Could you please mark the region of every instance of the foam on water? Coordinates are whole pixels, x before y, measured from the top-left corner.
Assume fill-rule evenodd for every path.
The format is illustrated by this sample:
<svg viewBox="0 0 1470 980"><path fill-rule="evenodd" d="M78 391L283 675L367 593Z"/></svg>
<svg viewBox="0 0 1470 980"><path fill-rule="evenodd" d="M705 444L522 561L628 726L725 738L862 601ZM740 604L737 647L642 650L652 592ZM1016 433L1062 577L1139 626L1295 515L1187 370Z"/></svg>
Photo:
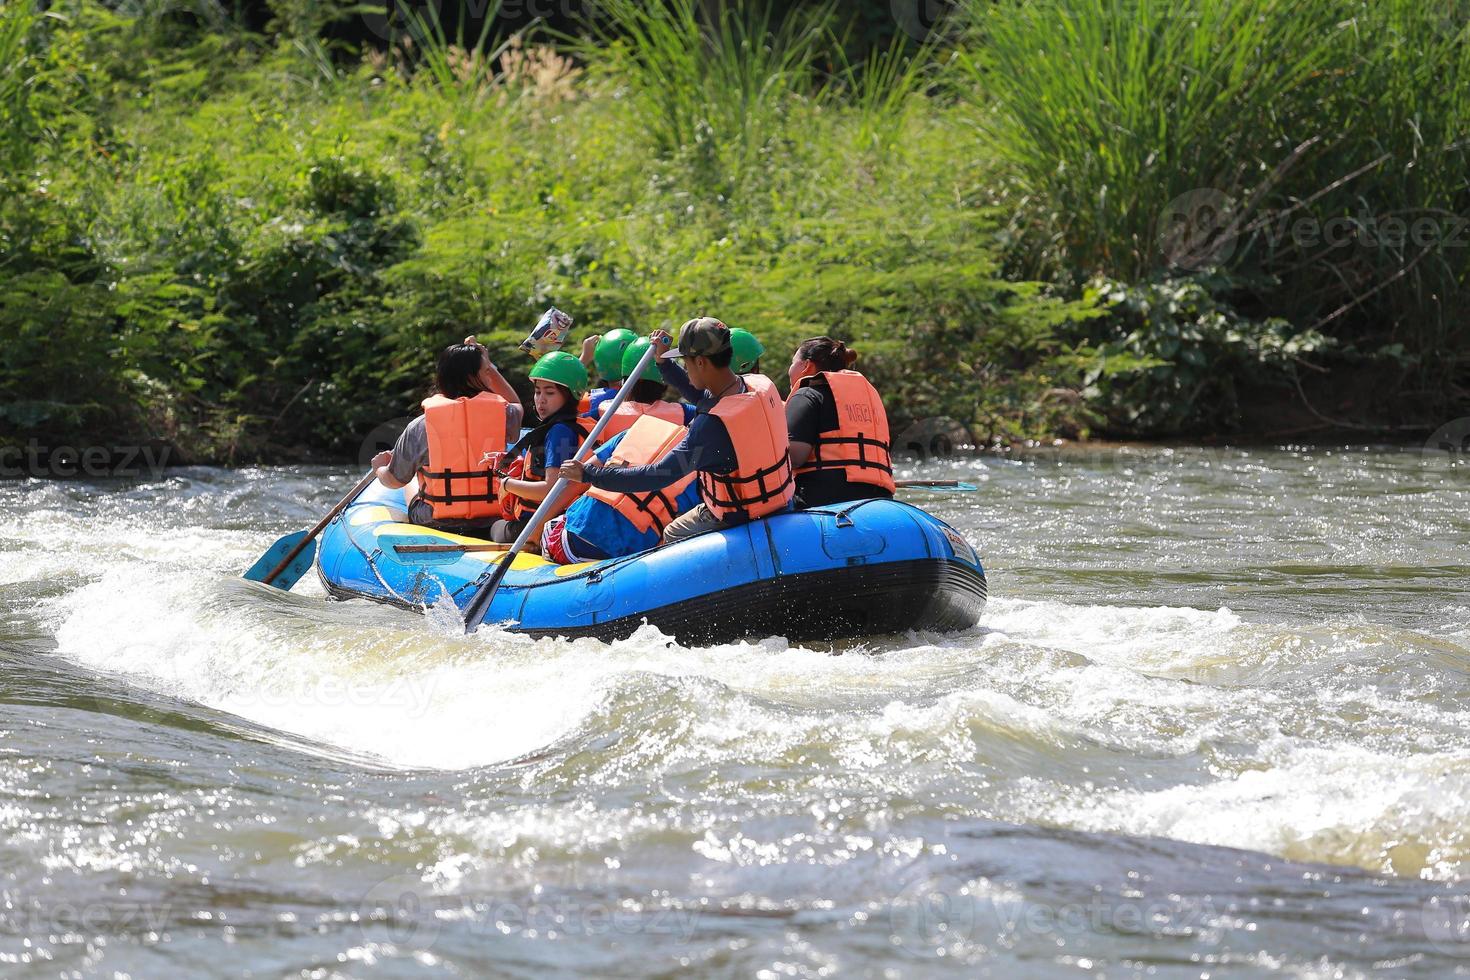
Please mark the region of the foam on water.
<svg viewBox="0 0 1470 980"><path fill-rule="evenodd" d="M1307 621L1231 606L1131 603L1114 591L1101 600L1008 598L1004 568L982 628L957 636L884 639L833 650L794 646L779 638L691 650L648 627L621 642L532 640L489 629L466 639L449 609L418 615L362 602L329 603L311 576L288 595L240 581L237 575L284 527L201 528L201 515L259 509L261 497L292 499L264 474L170 478L168 486L87 511L70 491L37 487L33 510L0 526L11 547L0 585L69 577L79 583L45 599L40 610L58 655L158 693L192 701L319 744L322 755L367 755L390 767L470 770L510 762L541 790L594 786L635 798L657 785L708 815L815 806L827 799L901 800L951 815L1190 840L1439 878L1464 873L1470 820L1470 706L1462 694L1470 649L1462 605L1416 631L1376 623L1370 609ZM663 834L687 814L566 799L484 813L436 816L429 830L468 840L464 854L483 853L498 839L535 840L568 848L603 834ZM1032 522L1044 539L1031 558L1072 546L1078 512L1061 510ZM1097 495L1068 488L1073 478L997 462L980 476L1040 481L1095 507ZM178 494L182 503L162 516L147 513L154 492ZM975 527L989 527L974 500L949 503Z"/></svg>
<svg viewBox="0 0 1470 980"><path fill-rule="evenodd" d="M1325 688L1309 669L1301 692L1253 686L1267 668L1279 678L1362 641L1360 625L1346 624L1319 638L1278 643L1281 628L1249 622L1231 611L995 600L985 629L954 637L914 637L896 649L852 648L839 656L774 639L689 650L649 627L620 642L537 640L487 630L466 639L442 610L420 616L366 603L329 603L317 596L280 594L209 571L171 566L151 555L113 565L95 580L48 602L58 654L140 685L398 767L473 768L525 757L566 740L601 745L567 780L611 784L627 780L694 779L687 791L715 806L729 789L690 774L734 771L751 760L834 767L846 792L931 797L972 815L1254 848L1302 859L1351 863L1403 873L1445 876L1463 872L1470 814L1470 746L1463 735L1429 753L1413 738L1416 725L1467 733L1470 716L1442 705L1426 706L1374 686L1374 674L1340 676ZM565 841L611 826L608 813L574 808L535 831ZM512 812L479 818L478 840L513 832L530 815ZM212 543L232 563L242 548L227 540ZM1375 720L1358 740L1352 726L1367 715Z"/></svg>
<svg viewBox="0 0 1470 980"><path fill-rule="evenodd" d="M1080 805L1059 808L1053 819L1068 826L1239 847L1281 855L1289 859L1347 864L1406 875L1451 879L1470 873L1470 752L1461 751L1405 756L1371 752L1351 745L1314 746L1274 740L1266 746L1262 765L1199 785L1177 786L1146 793L1108 793Z"/></svg>

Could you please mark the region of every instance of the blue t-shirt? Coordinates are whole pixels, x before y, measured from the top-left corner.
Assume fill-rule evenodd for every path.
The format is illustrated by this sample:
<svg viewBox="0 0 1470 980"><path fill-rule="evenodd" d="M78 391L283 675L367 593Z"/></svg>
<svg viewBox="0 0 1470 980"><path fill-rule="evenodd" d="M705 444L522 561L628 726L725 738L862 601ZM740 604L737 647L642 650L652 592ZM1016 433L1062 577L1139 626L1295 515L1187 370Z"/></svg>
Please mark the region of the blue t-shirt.
<svg viewBox="0 0 1470 980"><path fill-rule="evenodd" d="M549 473L558 468L565 462L573 458L580 443L580 431L570 423L557 423L547 431L545 445L545 472Z"/></svg>
<svg viewBox="0 0 1470 980"><path fill-rule="evenodd" d="M590 408L585 417L600 418L601 406L615 397L620 389L608 387L593 389L589 396L589 402Z"/></svg>
<svg viewBox="0 0 1470 980"><path fill-rule="evenodd" d="M600 551L601 557L614 558L635 554L656 546L660 538L658 531L652 528L645 532L638 530L611 506L592 497L584 495L575 501L566 511L566 531ZM676 516L690 510L700 502L698 482L694 480L676 499ZM595 457L605 465L625 433L615 437L595 452ZM581 553L574 542L571 549L580 557L592 559L600 556Z"/></svg>

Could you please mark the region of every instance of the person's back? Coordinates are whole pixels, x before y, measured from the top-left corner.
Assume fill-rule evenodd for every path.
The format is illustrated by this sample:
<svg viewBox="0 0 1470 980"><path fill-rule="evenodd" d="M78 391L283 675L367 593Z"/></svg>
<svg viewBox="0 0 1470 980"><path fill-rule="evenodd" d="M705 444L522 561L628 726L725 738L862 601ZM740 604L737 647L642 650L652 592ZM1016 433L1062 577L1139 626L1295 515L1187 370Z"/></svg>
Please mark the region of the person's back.
<svg viewBox="0 0 1470 980"><path fill-rule="evenodd" d="M772 382L759 374L743 377L730 370L733 354L728 327L712 317L691 319L682 329L678 349L667 349L671 338L659 331L650 338L661 353L662 378L688 400L697 402L697 412L684 439L661 459L649 465L621 469L571 464L562 469L565 478L620 493L637 493L662 488L695 472L699 474L701 504L672 522L663 532L666 544L694 534L721 529L790 509L794 494L783 406ZM684 358L687 372L668 362L668 358Z"/></svg>
<svg viewBox="0 0 1470 980"><path fill-rule="evenodd" d="M701 469L699 476L703 504L715 519L727 523L754 520L784 510L794 497L794 478L788 454L789 442L784 406L773 382L763 375L752 374L740 377L744 390L728 394L703 412L718 418L723 423L734 448L736 464L728 473Z"/></svg>
<svg viewBox="0 0 1470 980"><path fill-rule="evenodd" d="M895 490L886 410L876 389L864 376L850 368L858 356L841 342L824 337L803 342L794 356L789 374L793 386L785 408L800 505L812 507L878 497L892 497Z"/></svg>
<svg viewBox="0 0 1470 980"><path fill-rule="evenodd" d="M518 396L493 365L486 349L471 337L464 344L452 345L441 353L436 367L435 392L422 402L423 413L408 424L391 451L378 454L372 464L380 482L393 489L402 488L417 480L417 492L407 506L409 520L417 524L472 534L489 527L501 514L500 485L493 472L510 434L519 430L524 415Z"/></svg>

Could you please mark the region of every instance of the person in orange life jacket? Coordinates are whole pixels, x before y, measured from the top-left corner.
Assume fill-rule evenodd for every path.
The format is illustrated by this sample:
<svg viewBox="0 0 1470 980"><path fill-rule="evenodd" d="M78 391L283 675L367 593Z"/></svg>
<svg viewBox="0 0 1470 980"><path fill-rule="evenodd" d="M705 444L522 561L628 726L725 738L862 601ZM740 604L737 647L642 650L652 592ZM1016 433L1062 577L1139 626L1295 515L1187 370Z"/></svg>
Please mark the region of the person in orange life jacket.
<svg viewBox="0 0 1470 980"><path fill-rule="evenodd" d="M862 499L893 496L895 488L892 472L889 427L881 397L865 377L851 369L858 356L841 342L823 336L804 342L796 351L788 372L792 388L785 407L799 505L811 507Z"/></svg>
<svg viewBox="0 0 1470 980"><path fill-rule="evenodd" d="M621 373L624 379L623 383L633 385L628 397L615 413L602 434L602 439L607 440L628 429L638 417L650 414L679 425L688 425L697 413L692 404L664 401L668 389L657 361L645 368L644 373L635 379L631 376L651 344L649 338L638 338L627 346L622 355ZM594 415L600 417L610 402L605 401L597 405Z"/></svg>
<svg viewBox="0 0 1470 980"><path fill-rule="evenodd" d="M490 526L502 513L489 473L493 462L484 456L505 451L508 435L519 432L524 414L519 397L492 362L487 349L472 337L446 348L437 359L433 394L423 402L424 413L409 423L392 450L377 454L371 462L379 481L391 489L401 488L418 479L420 490L408 506L408 516L413 523L469 534Z"/></svg>
<svg viewBox="0 0 1470 980"><path fill-rule="evenodd" d="M697 404L697 414L683 439L654 463L619 468L569 463L562 467L563 477L617 493L642 493L667 487L696 472L702 503L664 528L665 545L699 533L717 530L791 509L794 491L783 406L773 383L762 375L737 376L731 369L732 353L729 328L715 318L703 317L687 322L682 329L678 348L670 350L668 333L656 332L649 338L659 353L663 379ZM688 373L668 361L672 358L684 358Z"/></svg>
<svg viewBox="0 0 1470 980"><path fill-rule="evenodd" d="M693 510L700 502L700 489L694 472L665 488L637 493L619 493L593 487L573 502L562 516L548 522L542 536L542 554L564 565L634 555L658 546L665 529L679 514ZM639 416L627 429L602 445L593 456L599 466L635 466L655 462L683 439L687 427L656 416Z"/></svg>
<svg viewBox="0 0 1470 980"><path fill-rule="evenodd" d="M621 494L595 489L571 503L565 514L546 523L542 536L542 554L564 564L626 556L655 547L672 519L699 504L699 491L693 473L669 487L637 494ZM652 463L677 442L696 413L693 405L664 401L667 388L657 363L650 364L636 380L632 375L652 342L647 338L637 338L625 348L620 372L632 390L602 431L603 443L594 456L600 465L630 466ZM609 403L602 402L597 411L605 411Z"/></svg>
<svg viewBox="0 0 1470 980"><path fill-rule="evenodd" d="M506 518L495 523L492 530L493 541L512 543L525 527L527 520L555 483L562 463L572 458L591 426L577 416L576 405L588 382L587 373L575 356L556 350L541 357L529 373L534 385L534 403L539 423L511 449L523 461L520 477L506 477L502 482L502 494L507 499ZM555 516L576 497L568 492L549 516Z"/></svg>

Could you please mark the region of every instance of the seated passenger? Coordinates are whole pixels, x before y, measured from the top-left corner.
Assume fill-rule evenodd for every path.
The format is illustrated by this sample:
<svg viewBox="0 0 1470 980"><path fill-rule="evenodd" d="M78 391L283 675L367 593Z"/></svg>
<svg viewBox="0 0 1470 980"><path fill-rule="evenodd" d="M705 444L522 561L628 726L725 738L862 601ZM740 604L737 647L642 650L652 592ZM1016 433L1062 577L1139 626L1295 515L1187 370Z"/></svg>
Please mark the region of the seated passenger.
<svg viewBox="0 0 1470 980"><path fill-rule="evenodd" d="M892 497L895 490L890 452L890 435L884 406L878 392L863 375L850 369L858 356L841 342L822 336L803 343L795 353L789 371L792 389L786 403L786 416L800 506L811 507L877 497Z"/></svg>
<svg viewBox="0 0 1470 980"><path fill-rule="evenodd" d="M625 383L634 385L628 397L618 409L600 437L605 441L627 430L640 416L651 415L681 426L689 423L695 415L694 405L664 401L667 389L656 357L637 380L630 377L652 342L645 338L639 338L628 345L623 355L622 375ZM599 413L611 404L606 401L599 405Z"/></svg>
<svg viewBox="0 0 1470 980"><path fill-rule="evenodd" d="M644 492L620 493L593 487L569 506L564 516L547 523L542 539L543 555L564 564L629 556L657 546L666 528L676 516L697 506L700 498L694 472L669 486ZM594 454L598 464L607 467L640 466L655 462L685 438L685 426L647 413L633 421L627 430L613 438Z"/></svg>
<svg viewBox="0 0 1470 980"><path fill-rule="evenodd" d="M541 357L529 373L535 387L534 403L539 419L538 424L509 451L519 460L520 472L508 474L502 481L502 496L505 502L505 518L493 526L493 541L512 543L526 526L526 522L556 482L561 464L572 459L591 426L590 421L578 417L577 404L588 383L587 372L578 359L570 354L556 350ZM559 514L576 496L567 492L549 516Z"/></svg>
<svg viewBox="0 0 1470 980"><path fill-rule="evenodd" d="M732 369L738 374L742 375L760 372L760 359L764 352L764 347L750 331L738 327L730 329L732 350Z"/></svg>
<svg viewBox="0 0 1470 980"><path fill-rule="evenodd" d="M434 392L422 402L423 413L408 424L391 451L380 452L371 462L380 483L392 489L404 488L417 477L419 490L408 506L408 517L413 523L471 535L488 527L503 514L493 469L505 450L509 435L520 431L523 411L518 395L493 364L485 347L470 337L462 344L451 345L440 354L436 366Z"/></svg>
<svg viewBox="0 0 1470 980"><path fill-rule="evenodd" d="M626 374L621 368L623 351L637 338L633 331L623 328L618 328L601 335L590 336L584 342L580 359L590 378L594 369L602 382L601 386L593 388L580 398L578 408L579 414L594 419L599 416L601 406L615 396L620 389Z"/></svg>
<svg viewBox="0 0 1470 980"><path fill-rule="evenodd" d="M619 468L569 462L562 466L563 477L618 493L642 493L672 486L697 471L702 503L664 528L665 544L696 534L722 529L790 510L794 492L784 411L773 382L759 374L740 376L731 371L732 353L729 328L712 317L701 317L683 325L677 350L667 350L671 338L661 331L649 337L663 358L685 358L688 373L664 359L661 364L664 379L697 405L698 412L683 439L652 464Z"/></svg>

